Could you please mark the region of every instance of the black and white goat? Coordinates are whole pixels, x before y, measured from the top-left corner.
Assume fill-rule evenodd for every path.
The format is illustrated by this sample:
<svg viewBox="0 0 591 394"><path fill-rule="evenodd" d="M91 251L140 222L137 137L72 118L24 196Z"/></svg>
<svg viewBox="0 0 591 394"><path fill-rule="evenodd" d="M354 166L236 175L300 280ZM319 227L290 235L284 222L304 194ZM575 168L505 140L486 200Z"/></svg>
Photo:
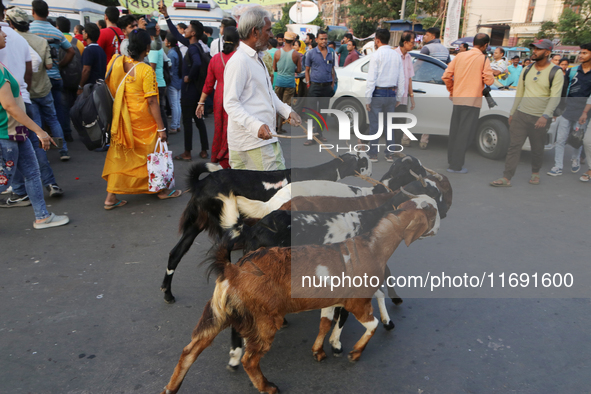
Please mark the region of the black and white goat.
<svg viewBox="0 0 591 394"><path fill-rule="evenodd" d="M371 176L372 166L366 153L353 154L347 153L326 163L308 168L297 168L274 171L257 171L222 169L217 165L209 163L202 163L194 165L190 171L188 182L192 195L181 218L180 225L182 236L170 253L166 273L160 289L165 293L164 298L167 303L174 303L175 299L171 291L172 277L181 259L190 248L197 236L204 230L208 230L211 236L221 237L223 230L220 226L220 216L222 208L222 203L217 197L221 195L228 195L232 193L236 196L243 196L253 200L266 201L272 197L282 188L294 180L315 180L336 181L348 176L359 174ZM198 179L204 173L210 173L203 179Z"/></svg>

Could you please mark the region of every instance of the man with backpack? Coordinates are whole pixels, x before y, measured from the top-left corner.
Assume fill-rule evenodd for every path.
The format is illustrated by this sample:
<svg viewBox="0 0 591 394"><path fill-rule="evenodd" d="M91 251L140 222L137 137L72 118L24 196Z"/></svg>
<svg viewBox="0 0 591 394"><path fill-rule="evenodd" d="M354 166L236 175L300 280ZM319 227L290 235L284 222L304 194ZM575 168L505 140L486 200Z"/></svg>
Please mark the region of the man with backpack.
<svg viewBox="0 0 591 394"><path fill-rule="evenodd" d="M580 46L579 60L582 61L580 65L567 71L568 91L566 95L565 106L561 116L557 120L557 133L555 149L555 162L554 167L546 174L552 176L557 176L562 175L565 145L569 134L572 128L578 123L580 118L584 118L585 122L579 126L586 129L587 121L587 113L584 111L587 100L591 94L591 42ZM571 171L576 174L580 169L580 158L582 147L574 151L571 162Z"/></svg>
<svg viewBox="0 0 591 394"><path fill-rule="evenodd" d="M503 177L490 183L493 187L511 187L510 181L514 174L519 161L523 145L528 136L531 144L532 174L529 183L537 186L540 182L539 172L543 163L544 146L546 141L546 135L556 108L560 104L562 90L564 82L562 71L559 67L552 64L549 60L553 47L552 41L545 39L535 40L531 45L533 54L531 59L536 62L524 69L519 81L514 104L511 110L509 119L510 143L506 158Z"/></svg>
<svg viewBox="0 0 591 394"><path fill-rule="evenodd" d="M72 108L76 99L78 88L82 74L82 55L84 51L84 43L69 34L71 25L69 19L62 17L57 17L56 22L57 28L63 33L65 37L72 46L75 52L74 56L67 66L59 70L63 81L62 102L63 108L67 109ZM72 142L73 140L70 127L69 116L66 115L68 127L64 129L64 137L67 142ZM67 52L60 48L59 57L61 60L65 56Z"/></svg>
<svg viewBox="0 0 591 394"><path fill-rule="evenodd" d="M63 81L59 70L64 68L71 62L75 55L75 51L72 46L61 32L53 26L47 19L49 12L48 6L46 2L42 0L34 0L32 3L32 12L34 21L30 23L30 32L47 40L50 46L50 51L53 62L53 66L47 73L51 82L51 92L53 99L53 103L61 128L52 129L52 137L57 138L64 138L64 134L71 134L70 121L67 111L63 104L62 96L63 86ZM60 153L60 159L67 162L70 158L66 141L64 141ZM60 60L59 53L60 48L67 52Z"/></svg>
<svg viewBox="0 0 591 394"><path fill-rule="evenodd" d="M104 51L106 55L108 64L113 56L120 53L120 44L125 37L124 35L117 25L119 17L119 11L117 7L113 6L110 6L105 9L104 19L107 27L101 30L100 31L100 37L97 43Z"/></svg>
<svg viewBox="0 0 591 394"><path fill-rule="evenodd" d="M97 43L100 36L100 29L95 23L87 23L85 26L83 36L87 44L87 46L82 57L82 62L83 68L80 83L78 87L77 94L81 94L85 84L95 84L97 80L104 79L106 71L106 54Z"/></svg>
<svg viewBox="0 0 591 394"><path fill-rule="evenodd" d="M209 54L204 52L199 42L203 34L203 26L200 21L192 20L187 28L185 29L184 36L180 34L168 15L166 6L161 1L159 4L159 11L164 16L168 26L169 31L179 42L188 47L187 52L183 59L182 69L181 106L184 131L184 145L185 151L180 155L174 157L175 160L192 161L191 157L193 134L192 120L194 120L200 134L201 148L200 157L204 159L208 157L208 139L206 127L203 119L196 116L195 114L203 88L205 81L210 58Z"/></svg>

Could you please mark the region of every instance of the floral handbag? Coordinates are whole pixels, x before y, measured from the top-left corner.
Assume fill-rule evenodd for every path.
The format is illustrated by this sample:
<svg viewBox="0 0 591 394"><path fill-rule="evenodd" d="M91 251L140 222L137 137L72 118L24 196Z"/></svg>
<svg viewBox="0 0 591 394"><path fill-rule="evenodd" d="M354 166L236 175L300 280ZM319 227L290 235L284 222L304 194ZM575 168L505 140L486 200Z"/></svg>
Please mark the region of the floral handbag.
<svg viewBox="0 0 591 394"><path fill-rule="evenodd" d="M147 165L149 178L149 192L157 192L164 189L173 189L175 185L173 161L172 158L172 152L168 150L167 142L162 142L159 137L155 147L154 153L148 155Z"/></svg>

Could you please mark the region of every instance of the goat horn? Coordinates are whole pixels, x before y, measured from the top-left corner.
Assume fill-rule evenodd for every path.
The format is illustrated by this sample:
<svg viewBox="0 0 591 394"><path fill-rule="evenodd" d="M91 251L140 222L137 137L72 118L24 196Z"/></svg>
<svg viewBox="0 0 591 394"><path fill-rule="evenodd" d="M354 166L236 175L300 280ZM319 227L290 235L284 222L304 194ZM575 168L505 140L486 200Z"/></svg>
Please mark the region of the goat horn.
<svg viewBox="0 0 591 394"><path fill-rule="evenodd" d="M411 198L417 198L418 196L406 191L404 188L405 187L400 187L400 191L407 196Z"/></svg>
<svg viewBox="0 0 591 394"><path fill-rule="evenodd" d="M425 167L422 167L426 170L425 171L434 176L439 180L442 181L443 179L444 178L440 174L435 171Z"/></svg>
<svg viewBox="0 0 591 394"><path fill-rule="evenodd" d="M412 161L412 158L409 156L403 156L405 157L401 160L403 161L410 160Z"/></svg>
<svg viewBox="0 0 591 394"><path fill-rule="evenodd" d="M421 175L419 175L418 181L420 181L423 187L427 187L427 185L425 181Z"/></svg>
<svg viewBox="0 0 591 394"><path fill-rule="evenodd" d="M413 170L409 170L409 172L412 176L416 178L416 180L419 180L419 175L416 174Z"/></svg>

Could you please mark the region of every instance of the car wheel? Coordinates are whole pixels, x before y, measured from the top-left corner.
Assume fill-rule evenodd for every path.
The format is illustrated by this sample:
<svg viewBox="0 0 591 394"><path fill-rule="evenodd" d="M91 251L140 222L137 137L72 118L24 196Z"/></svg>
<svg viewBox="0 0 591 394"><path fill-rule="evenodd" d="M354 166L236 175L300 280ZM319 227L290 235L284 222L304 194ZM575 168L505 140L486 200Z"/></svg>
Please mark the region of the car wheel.
<svg viewBox="0 0 591 394"><path fill-rule="evenodd" d="M347 98L337 103L335 110L336 109L345 113L349 118L352 126L353 118L353 114L356 113L358 114L358 121L359 129L362 133L366 126L367 122L366 117L366 112L362 104L357 100L353 98Z"/></svg>
<svg viewBox="0 0 591 394"><path fill-rule="evenodd" d="M476 136L476 146L479 153L483 156L490 159L501 159L506 155L510 140L508 127L504 122L498 119L489 119L479 124Z"/></svg>

